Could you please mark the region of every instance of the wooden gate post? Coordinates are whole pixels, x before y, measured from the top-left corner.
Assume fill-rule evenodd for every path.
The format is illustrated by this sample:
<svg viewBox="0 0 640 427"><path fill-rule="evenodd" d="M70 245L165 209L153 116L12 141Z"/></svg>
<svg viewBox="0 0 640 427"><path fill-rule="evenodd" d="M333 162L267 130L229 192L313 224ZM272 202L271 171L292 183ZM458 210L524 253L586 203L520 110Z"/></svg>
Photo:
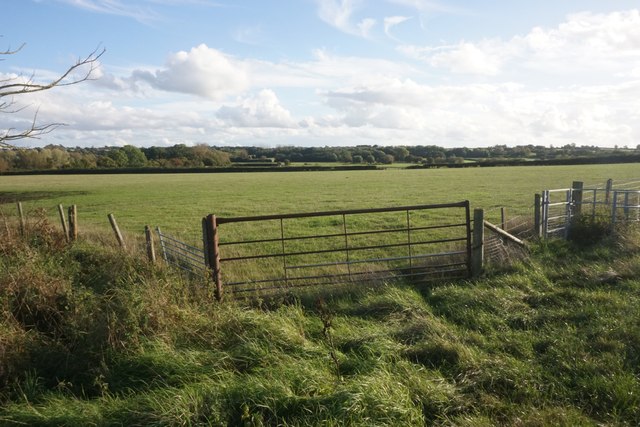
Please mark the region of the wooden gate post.
<svg viewBox="0 0 640 427"><path fill-rule="evenodd" d="M116 238L121 248L126 249L126 245L120 230L118 226L115 218L113 214L109 212L108 217L108 218L114 232Z"/></svg>
<svg viewBox="0 0 640 427"><path fill-rule="evenodd" d="M207 218L203 216L202 221L202 235L203 243L204 261L205 265L209 268L211 264L210 261L210 241L208 229L208 225Z"/></svg>
<svg viewBox="0 0 640 427"><path fill-rule="evenodd" d="M65 235L65 241L69 242L69 230L65 216L64 209L62 204L58 204L58 210L62 226L64 237Z"/></svg>
<svg viewBox="0 0 640 427"><path fill-rule="evenodd" d="M155 264L156 261L156 257L154 243L151 228L147 225L145 225L145 229L146 249L148 258L151 263Z"/></svg>
<svg viewBox="0 0 640 427"><path fill-rule="evenodd" d="M220 264L219 241L217 221L215 215L211 214L205 218L206 228L206 239L205 250L207 251L206 258L208 262L208 265L211 270L212 278L215 284L215 294L216 300L221 301L223 294L223 288L222 284Z"/></svg>
<svg viewBox="0 0 640 427"><path fill-rule="evenodd" d="M541 216L542 208L542 196L536 192L534 199L534 235L538 237L538 238L542 237L542 223L541 219L542 215Z"/></svg>
<svg viewBox="0 0 640 427"><path fill-rule="evenodd" d="M610 204L610 197L613 187L613 181L612 179L608 179L606 183L605 196L605 204L608 205Z"/></svg>
<svg viewBox="0 0 640 427"><path fill-rule="evenodd" d="M581 210L583 198L583 188L584 184L580 181L573 181L572 186L572 192L571 203L573 211L573 216L578 216L581 214Z"/></svg>
<svg viewBox="0 0 640 427"><path fill-rule="evenodd" d="M21 236L24 236L26 232L26 226L24 214L22 204L21 202L17 202L17 207L19 218L19 231Z"/></svg>
<svg viewBox="0 0 640 427"><path fill-rule="evenodd" d="M72 242L77 240L78 233L77 212L77 207L75 204L68 207L69 233L69 240Z"/></svg>
<svg viewBox="0 0 640 427"><path fill-rule="evenodd" d="M483 209L474 209L473 245L472 248L472 258L471 262L472 270L472 277L478 277L482 272L484 257L484 213Z"/></svg>

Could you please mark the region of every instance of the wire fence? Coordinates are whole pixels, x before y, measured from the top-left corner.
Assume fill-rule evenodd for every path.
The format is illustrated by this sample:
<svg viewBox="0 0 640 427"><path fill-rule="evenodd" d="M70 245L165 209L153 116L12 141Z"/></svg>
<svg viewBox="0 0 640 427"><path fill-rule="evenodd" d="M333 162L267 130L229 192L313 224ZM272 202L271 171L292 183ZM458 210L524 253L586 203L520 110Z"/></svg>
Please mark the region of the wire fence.
<svg viewBox="0 0 640 427"><path fill-rule="evenodd" d="M469 277L470 267L470 221L468 204L452 204L449 208L464 208L462 218L453 221L453 212L442 215L423 214L415 207L387 208L362 211L338 212L218 219L225 228L234 223L257 223L256 227L242 229L237 239L232 233L218 243L223 254L210 254L206 246L215 239L203 229L204 248L195 247L157 229L164 261L191 273L213 273L213 281L220 280L234 293L276 290L293 287L353 282L402 277L421 280L449 276ZM640 221L640 179L613 183L609 182L585 185L581 188L554 189L543 192L542 205L499 207L484 211L484 217L493 221L485 229L483 246L485 262L489 265L507 265L527 257L528 251L526 242L541 237L566 236L573 217L577 212L583 215L606 215L614 223ZM363 214L379 211L391 216L371 222L363 219ZM463 228L462 234L452 237L445 230ZM446 206L424 206L429 210ZM375 240L373 236L382 236L383 240ZM383 224L379 229L369 225ZM319 218L326 215L327 223Z"/></svg>
<svg viewBox="0 0 640 427"><path fill-rule="evenodd" d="M541 229L542 236L536 228L535 219L536 203L523 207L500 207L487 210L484 214L503 230L520 239L527 241L540 237L550 237L554 236L567 237L572 218L578 212L583 215L589 215L593 218L600 216L604 217L614 225L623 222L640 222L640 180L617 181L610 180L586 185L581 189L581 198L577 203L574 199L572 188L552 190L549 199L551 205L546 215L547 222ZM485 229L484 255L487 262L497 264L508 264L526 256L526 249L514 242L489 229Z"/></svg>
<svg viewBox="0 0 640 427"><path fill-rule="evenodd" d="M218 292L222 292L223 283L227 291L237 294L260 291L264 292L291 288L389 280L404 278L415 282L430 281L441 278L470 277L471 236L469 212L469 202L447 204L258 216L254 217L217 218L212 214L202 221L207 227L208 257ZM234 238L233 225L238 228Z"/></svg>
<svg viewBox="0 0 640 427"><path fill-rule="evenodd" d="M205 262L204 250L188 244L172 236L162 232L158 226L156 229L159 239L163 257L166 262L188 272L196 274L202 274L207 270L207 266Z"/></svg>
<svg viewBox="0 0 640 427"><path fill-rule="evenodd" d="M541 219L542 217L541 233L544 238L556 236L568 238L572 223L577 216L589 216L593 219L599 218L604 221L610 222L612 227L622 222L640 222L640 181L634 180L614 183L612 180L608 180L605 185L584 186L582 182L574 182L571 188L548 190L542 191Z"/></svg>

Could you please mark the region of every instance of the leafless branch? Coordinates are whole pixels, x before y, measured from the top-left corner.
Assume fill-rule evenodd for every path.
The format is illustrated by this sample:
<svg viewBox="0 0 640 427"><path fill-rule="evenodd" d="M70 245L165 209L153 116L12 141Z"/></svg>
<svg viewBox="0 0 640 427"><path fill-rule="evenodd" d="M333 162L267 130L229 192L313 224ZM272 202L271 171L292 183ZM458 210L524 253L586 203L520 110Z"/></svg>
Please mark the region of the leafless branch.
<svg viewBox="0 0 640 427"><path fill-rule="evenodd" d="M68 86L94 79L94 73L99 66L99 60L106 50L99 47L85 57L80 58L63 73L59 77L44 83L37 83L33 74L26 80L22 76L0 80L0 113L16 113L27 107L14 107L16 101L13 99L17 96L48 90L58 86ZM11 147L10 141L14 141L27 138L37 138L65 124L60 123L44 124L37 124L37 111L30 127L24 130L9 129L0 134L0 147ZM0 52L0 56L7 55L12 55L22 50L24 44L15 50L9 49Z"/></svg>
<svg viewBox="0 0 640 427"><path fill-rule="evenodd" d="M16 49L14 49L8 48L8 49L4 51L0 51L0 55L12 55L17 53L22 50L26 43L24 43ZM0 60L5 60L1 58L0 58Z"/></svg>
<svg viewBox="0 0 640 427"><path fill-rule="evenodd" d="M36 110L31 126L27 129L19 131L15 129L9 129L2 135L0 135L0 147L10 147L11 145L7 141L11 141L30 138L37 139L42 135L49 133L61 126L65 126L66 125L63 123L37 124L37 117L38 113Z"/></svg>
<svg viewBox="0 0 640 427"><path fill-rule="evenodd" d="M76 84L88 80L92 80L91 76L97 68L99 64L98 60L106 51L104 48L100 50L96 49L85 58L81 58L73 65L66 70L61 76L54 80L43 84L33 83L33 76L25 82L19 82L14 79L14 83L6 83L0 87L0 97L30 93L47 90L57 86L67 86ZM88 65L88 69L84 70L80 76L70 81L65 81L73 72Z"/></svg>

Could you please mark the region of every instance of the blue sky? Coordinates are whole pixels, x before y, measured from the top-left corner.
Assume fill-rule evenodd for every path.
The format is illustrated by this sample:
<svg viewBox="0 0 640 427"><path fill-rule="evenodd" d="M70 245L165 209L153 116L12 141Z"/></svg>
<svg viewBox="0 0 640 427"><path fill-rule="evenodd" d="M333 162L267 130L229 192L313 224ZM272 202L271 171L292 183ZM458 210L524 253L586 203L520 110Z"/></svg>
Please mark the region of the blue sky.
<svg viewBox="0 0 640 427"><path fill-rule="evenodd" d="M26 44L21 51L0 61L0 78L30 78L44 82L96 48L106 48L95 80L14 100L25 109L15 113L0 115L0 130L28 126L36 110L41 122L63 122L67 125L37 140L22 141L23 145L60 144L70 146L207 144L214 145L402 145L433 144L449 147L505 144L631 146L640 145L640 7L636 1L566 0L558 1L370 0L4 0L0 51Z"/></svg>

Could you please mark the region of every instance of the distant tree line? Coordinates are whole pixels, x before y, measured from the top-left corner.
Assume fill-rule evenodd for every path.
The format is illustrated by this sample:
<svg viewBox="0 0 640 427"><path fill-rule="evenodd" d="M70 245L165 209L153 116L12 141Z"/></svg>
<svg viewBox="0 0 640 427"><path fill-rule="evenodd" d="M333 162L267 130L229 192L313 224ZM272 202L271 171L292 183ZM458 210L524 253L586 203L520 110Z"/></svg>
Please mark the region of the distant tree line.
<svg viewBox="0 0 640 427"><path fill-rule="evenodd" d="M206 167L217 167L230 165L230 153L205 145L198 145L191 147L181 144L170 147L158 147L140 148L129 145L120 147L84 148L68 148L50 145L43 148L35 148L29 149L13 148L0 150L0 172L31 170L69 169L100 169L157 167L161 168Z"/></svg>
<svg viewBox="0 0 640 427"><path fill-rule="evenodd" d="M627 147L603 148L592 146L578 146L572 144L557 148L531 145L511 147L504 145L479 148L445 148L433 145L407 146L300 147L288 146L271 148L257 147L214 147L202 144L193 146L179 144L168 147L154 147L139 148L134 146L90 148L71 148L51 145L41 148L0 148L0 172L63 169L163 168L227 167L233 164L263 166L289 165L293 163L328 163L362 165L402 163L421 165L444 165L459 164L469 161L482 162L569 159L632 155L640 155L640 145L631 150Z"/></svg>

